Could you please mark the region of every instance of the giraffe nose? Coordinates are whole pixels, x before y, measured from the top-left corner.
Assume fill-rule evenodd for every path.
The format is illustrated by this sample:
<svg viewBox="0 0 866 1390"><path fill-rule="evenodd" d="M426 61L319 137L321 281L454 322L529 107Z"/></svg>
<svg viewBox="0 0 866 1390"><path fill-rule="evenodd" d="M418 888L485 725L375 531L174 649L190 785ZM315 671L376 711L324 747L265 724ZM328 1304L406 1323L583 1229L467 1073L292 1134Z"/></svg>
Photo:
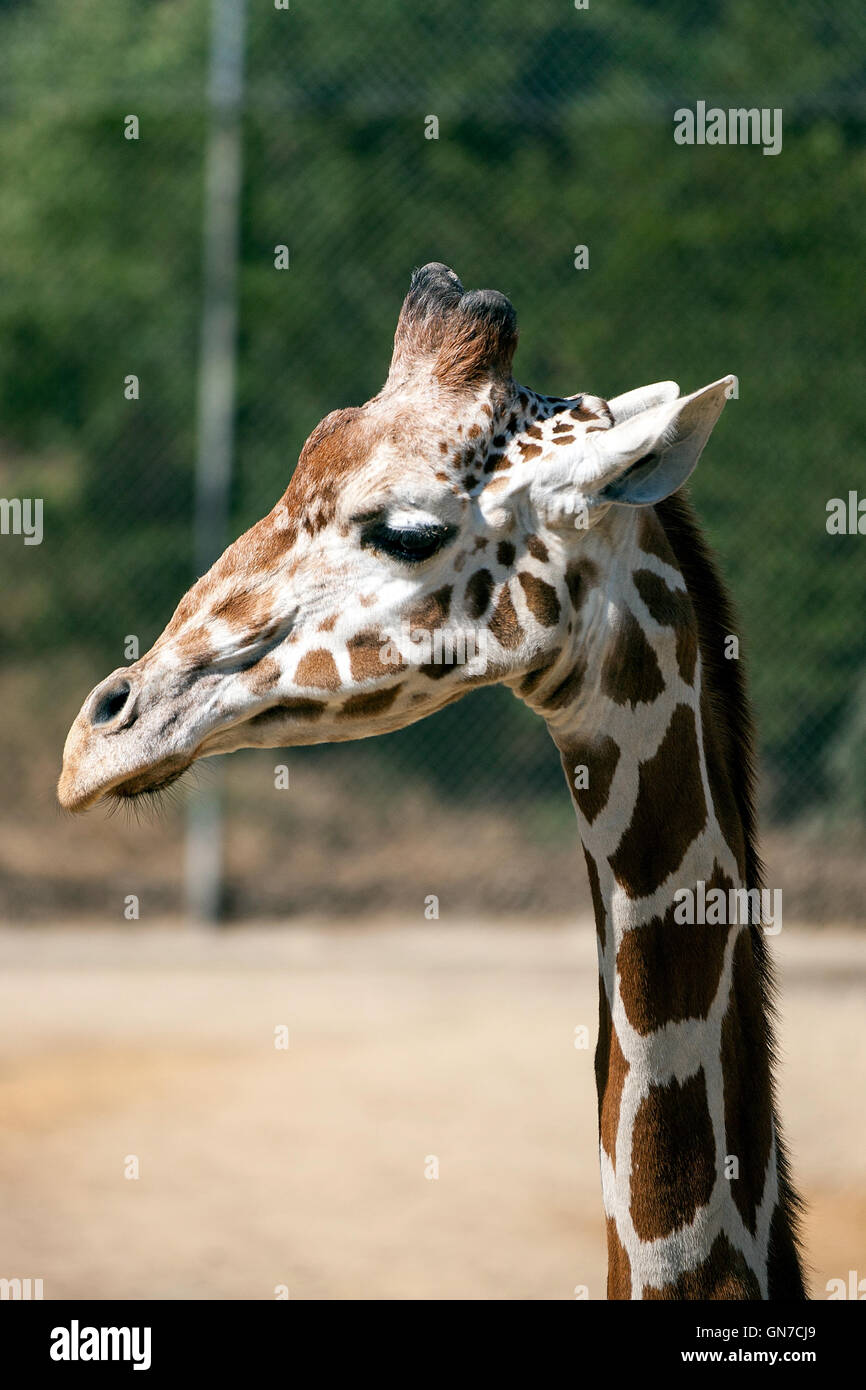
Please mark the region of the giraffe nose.
<svg viewBox="0 0 866 1390"><path fill-rule="evenodd" d="M131 683L125 676L121 677L114 673L92 691L83 712L85 720L93 728L111 732L128 727L136 719L135 700Z"/></svg>

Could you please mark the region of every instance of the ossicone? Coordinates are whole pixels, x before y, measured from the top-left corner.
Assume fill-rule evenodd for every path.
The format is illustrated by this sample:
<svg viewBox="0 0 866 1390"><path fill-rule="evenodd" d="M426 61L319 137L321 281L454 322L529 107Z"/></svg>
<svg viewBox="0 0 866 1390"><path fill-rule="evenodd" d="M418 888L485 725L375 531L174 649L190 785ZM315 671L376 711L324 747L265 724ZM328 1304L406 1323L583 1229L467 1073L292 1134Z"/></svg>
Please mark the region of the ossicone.
<svg viewBox="0 0 866 1390"><path fill-rule="evenodd" d="M457 388L474 384L485 377L509 378L518 335L516 314L509 300L496 290L484 289L467 292L455 272L441 263L431 263L413 272L409 290L401 310L395 336L389 382L396 383L417 372L430 372L441 385Z"/></svg>

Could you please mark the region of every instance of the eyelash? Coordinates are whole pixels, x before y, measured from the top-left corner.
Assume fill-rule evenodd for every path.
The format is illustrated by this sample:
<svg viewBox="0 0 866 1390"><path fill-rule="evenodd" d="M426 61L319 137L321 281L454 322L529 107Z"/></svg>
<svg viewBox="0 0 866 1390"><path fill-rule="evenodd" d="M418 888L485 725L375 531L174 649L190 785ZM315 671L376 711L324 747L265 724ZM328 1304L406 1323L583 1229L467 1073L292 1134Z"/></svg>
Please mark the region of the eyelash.
<svg viewBox="0 0 866 1390"><path fill-rule="evenodd" d="M420 563L430 558L454 537L456 528L450 525L432 524L409 528L392 528L380 520L365 527L361 535L362 546L379 550L394 558L410 564Z"/></svg>

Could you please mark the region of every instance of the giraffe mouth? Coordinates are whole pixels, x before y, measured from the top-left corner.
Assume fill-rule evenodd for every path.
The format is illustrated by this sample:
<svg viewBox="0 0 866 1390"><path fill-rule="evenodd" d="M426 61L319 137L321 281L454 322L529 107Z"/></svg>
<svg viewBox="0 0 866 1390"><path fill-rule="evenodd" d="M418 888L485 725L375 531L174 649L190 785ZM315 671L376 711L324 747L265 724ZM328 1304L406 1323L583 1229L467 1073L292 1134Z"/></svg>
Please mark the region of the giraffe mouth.
<svg viewBox="0 0 866 1390"><path fill-rule="evenodd" d="M178 766L165 768L165 765L138 774L105 790L101 795L119 803L131 803L144 800L158 795L178 781L190 767L193 760L182 760Z"/></svg>
<svg viewBox="0 0 866 1390"><path fill-rule="evenodd" d="M130 759L125 767L118 767L111 750L98 750L94 757L87 738L76 722L70 734L57 787L58 800L64 810L76 813L88 810L100 802L129 805L161 793L181 778L195 760L195 753L172 752L149 763L142 757Z"/></svg>

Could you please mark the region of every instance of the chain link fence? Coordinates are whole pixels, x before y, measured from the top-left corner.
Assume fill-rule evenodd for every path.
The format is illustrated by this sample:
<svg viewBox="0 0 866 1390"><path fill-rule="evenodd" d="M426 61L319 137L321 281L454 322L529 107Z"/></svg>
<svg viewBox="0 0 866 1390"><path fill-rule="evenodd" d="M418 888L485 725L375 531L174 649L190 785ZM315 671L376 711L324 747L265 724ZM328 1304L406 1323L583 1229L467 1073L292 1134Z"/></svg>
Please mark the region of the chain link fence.
<svg viewBox="0 0 866 1390"><path fill-rule="evenodd" d="M395 321L412 267L434 259L452 264L468 286L493 285L514 299L522 329L515 374L543 392L611 394L669 376L688 390L733 371L740 393L695 477L694 499L735 593L762 741L764 819L788 845L810 836L803 905L830 848L857 843L866 812L866 538L827 531L828 502L865 488L866 395L856 345L863 340L862 248L866 123L861 69L866 20L859 5L786 4L783 34L757 1L595 4L498 0L410 7L393 0L248 3L239 264L236 442L230 513L235 534L264 514L285 488L306 435L326 412L373 395L385 377ZM176 821L135 841L124 827L99 822L100 855L84 868L88 832L53 819L49 798L63 733L90 685L127 658L130 636L146 651L194 576L193 525L209 10L206 0L85 0L71 8L24 1L0 5L0 264L0 474L3 496L44 500L42 544L5 534L0 543L9 831L28 827L47 851L43 862L23 867L15 833L3 869L10 915L80 905L93 912L151 857L150 898L161 911L181 906ZM423 724L366 744L292 751L293 793L275 806L272 754L241 754L227 764L228 888L233 913L398 910L434 891L465 912L569 909L582 879L558 759L543 727L505 691L479 692ZM781 112L782 148L675 142L675 112L698 104Z"/></svg>

